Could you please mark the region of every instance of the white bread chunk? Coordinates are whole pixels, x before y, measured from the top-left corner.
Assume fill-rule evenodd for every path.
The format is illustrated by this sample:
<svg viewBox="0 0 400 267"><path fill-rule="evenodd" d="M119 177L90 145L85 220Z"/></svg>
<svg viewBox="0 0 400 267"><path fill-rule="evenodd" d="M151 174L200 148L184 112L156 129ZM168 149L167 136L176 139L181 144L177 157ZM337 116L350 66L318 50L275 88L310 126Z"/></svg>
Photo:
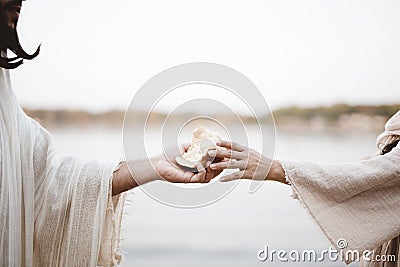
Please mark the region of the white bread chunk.
<svg viewBox="0 0 400 267"><path fill-rule="evenodd" d="M198 127L193 131L192 140L191 144L187 151L182 156L176 158L176 162L180 165L184 167L191 168L196 168L197 163L202 163L203 167L210 158L207 153L210 149L214 148L218 149L216 143L221 140L221 136L216 132L211 131L203 127Z"/></svg>

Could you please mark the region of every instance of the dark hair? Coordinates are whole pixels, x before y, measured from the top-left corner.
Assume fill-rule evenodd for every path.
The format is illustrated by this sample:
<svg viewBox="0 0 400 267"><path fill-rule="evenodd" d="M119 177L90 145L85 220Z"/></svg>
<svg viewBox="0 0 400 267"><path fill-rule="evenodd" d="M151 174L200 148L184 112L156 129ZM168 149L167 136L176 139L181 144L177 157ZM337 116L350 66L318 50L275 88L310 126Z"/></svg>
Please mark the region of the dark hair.
<svg viewBox="0 0 400 267"><path fill-rule="evenodd" d="M389 153L391 151L392 151L393 148L396 147L400 140L397 140L391 143L386 145L381 151L381 155L383 155Z"/></svg>
<svg viewBox="0 0 400 267"><path fill-rule="evenodd" d="M14 69L21 65L24 59L29 60L34 58L39 55L40 51L40 45L33 54L28 54L22 47L20 43L17 31L17 21L14 28L12 29L5 26L1 26L0 29L1 45L0 50L6 52L10 50L17 56L9 58L6 56L4 57L0 55L0 67L8 69ZM0 5L0 22L1 24L5 23L5 19L2 15L4 10L4 6ZM22 0L15 0L18 4Z"/></svg>
<svg viewBox="0 0 400 267"><path fill-rule="evenodd" d="M21 65L22 64L24 59L29 60L30 60L38 56L40 52L40 44L38 47L35 52L36 53L30 54L28 54L22 47L19 41L18 35L16 31L17 30L15 30L5 36L2 36L2 38L5 38L7 44L3 51L7 51L7 49L8 49L13 52L16 56L11 58L5 57L0 56L0 67L8 69L14 69Z"/></svg>

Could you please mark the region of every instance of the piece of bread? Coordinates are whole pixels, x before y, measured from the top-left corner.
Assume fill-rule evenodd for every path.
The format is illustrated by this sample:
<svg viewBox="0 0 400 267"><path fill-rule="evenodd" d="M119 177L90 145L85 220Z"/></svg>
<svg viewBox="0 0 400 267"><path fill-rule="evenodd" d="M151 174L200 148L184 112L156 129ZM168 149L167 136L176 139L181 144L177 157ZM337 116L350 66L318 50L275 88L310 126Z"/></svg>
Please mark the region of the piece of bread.
<svg viewBox="0 0 400 267"><path fill-rule="evenodd" d="M221 140L221 136L217 133L209 130L204 127L200 127L193 130L192 140L191 144L187 151L180 157L176 157L176 162L181 166L187 168L192 171L197 171L197 164L201 163L204 168L207 162L208 161L213 161L212 157L208 156L208 151L213 148L218 149L218 146L216 145L217 141Z"/></svg>

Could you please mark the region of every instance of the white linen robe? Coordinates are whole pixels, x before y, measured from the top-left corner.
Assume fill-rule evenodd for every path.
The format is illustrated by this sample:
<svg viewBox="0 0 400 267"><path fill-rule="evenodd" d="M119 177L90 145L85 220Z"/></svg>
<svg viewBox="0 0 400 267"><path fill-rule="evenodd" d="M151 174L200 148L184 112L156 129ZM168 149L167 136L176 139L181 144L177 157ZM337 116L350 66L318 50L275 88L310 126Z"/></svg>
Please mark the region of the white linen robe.
<svg viewBox="0 0 400 267"><path fill-rule="evenodd" d="M102 164L95 162L83 162L73 157L57 158L52 147L50 134L35 121L27 116L19 106L11 86L9 71L0 67L0 154L0 266L116 266L120 261L122 256L119 250L119 233L124 199L124 195L111 198L111 178L117 163Z"/></svg>

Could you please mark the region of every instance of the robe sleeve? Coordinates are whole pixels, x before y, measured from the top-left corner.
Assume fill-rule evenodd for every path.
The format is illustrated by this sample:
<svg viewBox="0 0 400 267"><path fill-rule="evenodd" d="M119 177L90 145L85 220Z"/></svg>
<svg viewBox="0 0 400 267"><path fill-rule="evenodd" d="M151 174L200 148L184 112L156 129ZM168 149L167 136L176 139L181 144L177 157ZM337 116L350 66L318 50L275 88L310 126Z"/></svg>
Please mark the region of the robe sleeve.
<svg viewBox="0 0 400 267"><path fill-rule="evenodd" d="M294 195L301 203L314 221L330 241L339 251L342 247L337 244L338 240L345 239L347 244L343 251L356 250L360 252L374 249L385 242L400 235L400 148L396 147L391 152L384 155L378 155L369 159L347 164L319 164L308 162L280 161L286 173L286 177L292 187Z"/></svg>
<svg viewBox="0 0 400 267"><path fill-rule="evenodd" d="M34 245L34 266L115 266L119 264L122 258L122 254L120 250L120 229L125 195L121 194L115 197L111 197L113 171L117 168L117 163L101 163L94 161L85 162L73 157L56 158L52 148L50 134L38 124L31 122L35 125L31 129L35 131L35 142L33 159L35 186L35 222Z"/></svg>

